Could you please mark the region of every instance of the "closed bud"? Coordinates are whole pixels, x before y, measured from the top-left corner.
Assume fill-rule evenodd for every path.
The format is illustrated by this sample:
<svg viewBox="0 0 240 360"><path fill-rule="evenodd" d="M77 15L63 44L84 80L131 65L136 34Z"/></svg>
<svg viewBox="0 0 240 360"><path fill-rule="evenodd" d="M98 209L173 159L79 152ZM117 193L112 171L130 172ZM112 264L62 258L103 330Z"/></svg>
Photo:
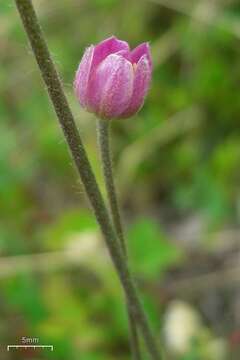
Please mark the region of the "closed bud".
<svg viewBox="0 0 240 360"><path fill-rule="evenodd" d="M150 51L148 43L143 43L131 51L127 42L118 40L115 36L107 39L95 46L92 45L86 49L77 71L74 86L76 95L80 103L86 110L95 114L102 119L128 118L136 113L142 106L150 84L152 69L152 64Z"/></svg>

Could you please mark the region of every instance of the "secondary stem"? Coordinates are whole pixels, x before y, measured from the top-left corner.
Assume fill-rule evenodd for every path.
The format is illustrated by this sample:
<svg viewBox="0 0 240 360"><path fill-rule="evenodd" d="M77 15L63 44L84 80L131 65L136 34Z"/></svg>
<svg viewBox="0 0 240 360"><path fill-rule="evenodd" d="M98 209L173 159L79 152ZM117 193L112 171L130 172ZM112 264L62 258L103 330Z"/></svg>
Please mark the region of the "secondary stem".
<svg viewBox="0 0 240 360"><path fill-rule="evenodd" d="M109 134L110 130L110 121L106 120L98 120L97 126L98 128L98 138L101 155L103 171L104 178L111 212L113 223L123 251L127 259L127 249L123 229L121 218L116 190L113 173L112 159L111 155L110 142L110 138Z"/></svg>
<svg viewBox="0 0 240 360"><path fill-rule="evenodd" d="M140 326L146 344L153 360L157 360L161 359L161 357L142 305L139 299L136 287L130 273L123 253L118 245L116 236L110 221L109 216L86 153L67 100L63 90L62 84L52 60L31 0L15 0L19 12L26 32L30 42L44 81L46 85L49 96L52 102L75 164L80 176L89 200L91 204L97 220L99 224L120 280L132 310Z"/></svg>
<svg viewBox="0 0 240 360"><path fill-rule="evenodd" d="M120 247L121 247L127 262L127 248L121 218L115 184L114 180L110 144L110 121L98 120L97 125L98 134L98 138L101 156L104 179L105 182L110 210L113 222L119 242ZM128 317L130 336L131 350L134 360L141 360L141 354L139 340L138 335L137 324L131 311L131 307L129 305L127 300L127 305Z"/></svg>

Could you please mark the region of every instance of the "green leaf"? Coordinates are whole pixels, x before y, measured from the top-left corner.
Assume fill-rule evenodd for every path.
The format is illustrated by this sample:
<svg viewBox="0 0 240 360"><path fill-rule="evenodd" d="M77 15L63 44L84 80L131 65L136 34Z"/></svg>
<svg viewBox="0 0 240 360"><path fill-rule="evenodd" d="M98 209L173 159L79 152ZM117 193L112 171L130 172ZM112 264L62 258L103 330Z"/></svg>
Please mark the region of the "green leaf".
<svg viewBox="0 0 240 360"><path fill-rule="evenodd" d="M23 274L9 280L6 284L5 293L8 299L8 302L12 309L17 311L23 314L24 318L33 324L37 324L47 317L47 310L43 301L41 291L41 287L36 278L33 275Z"/></svg>
<svg viewBox="0 0 240 360"><path fill-rule="evenodd" d="M153 221L149 219L142 219L135 223L130 229L128 239L130 257L134 271L143 275L149 278L159 276L164 271L179 260L181 256L180 250L166 238L166 237L160 230L159 226Z"/></svg>
<svg viewBox="0 0 240 360"><path fill-rule="evenodd" d="M48 246L52 249L61 248L72 235L86 231L92 230L96 230L97 226L96 222L93 215L89 212L85 210L76 209L68 212L63 213L63 215L59 217L55 223L53 224L46 230L45 237Z"/></svg>

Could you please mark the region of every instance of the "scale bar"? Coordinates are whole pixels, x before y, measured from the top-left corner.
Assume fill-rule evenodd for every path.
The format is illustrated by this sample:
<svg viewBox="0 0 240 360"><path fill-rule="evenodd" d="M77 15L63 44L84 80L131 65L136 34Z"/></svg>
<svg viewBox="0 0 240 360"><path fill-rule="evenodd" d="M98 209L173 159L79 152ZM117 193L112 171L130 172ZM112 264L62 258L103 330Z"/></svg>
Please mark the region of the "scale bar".
<svg viewBox="0 0 240 360"><path fill-rule="evenodd" d="M7 347L7 351L10 351L10 349L14 349L15 347L15 349L22 348L26 349L29 348L34 348L32 349L39 348L49 348L52 352L53 350L53 345L8 345Z"/></svg>

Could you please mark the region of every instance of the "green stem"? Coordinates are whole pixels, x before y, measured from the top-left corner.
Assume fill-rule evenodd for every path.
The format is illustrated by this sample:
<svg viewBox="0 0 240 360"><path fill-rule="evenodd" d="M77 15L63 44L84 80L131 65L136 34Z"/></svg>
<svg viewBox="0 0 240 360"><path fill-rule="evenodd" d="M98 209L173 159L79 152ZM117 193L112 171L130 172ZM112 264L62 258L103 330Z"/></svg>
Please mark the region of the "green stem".
<svg viewBox="0 0 240 360"><path fill-rule="evenodd" d="M110 121L98 120L97 126L98 134L98 138L101 156L103 171L104 178L112 219L120 245L127 261L127 250L123 227L122 224L118 201L114 180L110 144L110 138L109 134L110 130ZM129 305L127 300L128 317L130 336L131 350L134 360L141 360L141 354L139 341L137 328L137 324L131 311L131 307Z"/></svg>
<svg viewBox="0 0 240 360"><path fill-rule="evenodd" d="M116 190L113 173L112 159L111 155L110 142L110 138L109 134L110 130L110 121L106 120L98 120L97 126L98 134L98 139L100 150L102 162L103 172L109 203L110 208L114 227L115 227L117 235L120 241L120 244L125 255L127 258L127 250L126 245L121 218Z"/></svg>
<svg viewBox="0 0 240 360"><path fill-rule="evenodd" d="M118 245L116 236L107 212L105 205L90 164L72 114L66 97L64 93L62 83L52 60L31 0L15 0L17 7L30 42L36 59L50 98L52 102L76 167L80 176L89 200L104 237L107 246L125 293L135 317L139 324L146 344L151 354L152 359L157 360L161 359L160 354L142 305L139 299L137 290L126 263L124 255Z"/></svg>

